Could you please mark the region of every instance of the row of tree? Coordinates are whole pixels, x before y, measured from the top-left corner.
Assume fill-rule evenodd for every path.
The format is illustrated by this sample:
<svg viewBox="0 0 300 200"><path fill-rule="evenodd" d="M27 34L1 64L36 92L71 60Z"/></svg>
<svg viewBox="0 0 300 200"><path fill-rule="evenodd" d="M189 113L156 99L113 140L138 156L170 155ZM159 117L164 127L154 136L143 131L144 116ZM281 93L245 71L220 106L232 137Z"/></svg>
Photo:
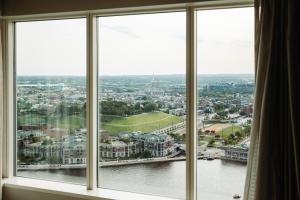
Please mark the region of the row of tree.
<svg viewBox="0 0 300 200"><path fill-rule="evenodd" d="M152 112L158 110L158 108L157 104L151 101L146 101L142 103L142 104L138 102L135 104L131 105L121 101L112 101L108 100L110 101L101 101L99 104L100 109L102 114L109 115L126 116L144 113L145 112Z"/></svg>

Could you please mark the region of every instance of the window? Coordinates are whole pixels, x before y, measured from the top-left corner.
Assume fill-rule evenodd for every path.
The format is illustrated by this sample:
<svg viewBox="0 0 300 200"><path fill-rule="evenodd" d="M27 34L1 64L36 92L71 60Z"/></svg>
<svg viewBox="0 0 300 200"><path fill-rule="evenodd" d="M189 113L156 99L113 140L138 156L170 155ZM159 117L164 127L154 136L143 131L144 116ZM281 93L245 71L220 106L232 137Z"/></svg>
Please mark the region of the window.
<svg viewBox="0 0 300 200"><path fill-rule="evenodd" d="M98 18L99 76L99 177L99 187L106 188L184 199L185 195L185 157L184 153L185 141L185 126L186 104L185 74L186 64L185 54L186 50L185 23L185 12L177 12L173 13L165 13L103 17Z"/></svg>
<svg viewBox="0 0 300 200"><path fill-rule="evenodd" d="M16 175L41 179L64 181L76 183L85 184L86 152L86 78L86 19L68 19L66 20L56 20L25 22L19 22L15 24L16 32L16 110L17 114L16 127L16 145L17 149L16 156Z"/></svg>
<svg viewBox="0 0 300 200"><path fill-rule="evenodd" d="M15 74L7 73L15 80L14 107L16 115L7 120L14 120L15 140L15 175L17 176L87 185L87 189L102 188L180 199L185 199L190 194L185 191L192 191L197 198L214 200L231 199L242 195L246 173L246 163L248 155L249 137L251 127L254 83L254 35L253 8L239 8L204 10L183 7L183 10L156 11L145 13L112 13L100 15L92 14L82 18L35 21L13 21L15 31L14 46L14 64ZM197 107L192 109L186 105L191 103L193 88L197 89ZM197 179L197 191L191 189L193 178ZM197 116L196 123L188 112L192 110ZM197 60L197 65L190 67L194 56ZM191 129L197 124L197 131L185 131ZM196 83L191 77L195 76L194 69L197 73ZM193 28L197 28L197 34L193 36ZM197 23L192 23L195 14ZM197 148L192 148L197 139ZM198 46L195 53L193 45Z"/></svg>
<svg viewBox="0 0 300 200"><path fill-rule="evenodd" d="M250 139L249 140L251 126L253 106L254 78L254 33L253 8L236 8L234 9L202 10L197 12L197 68L198 80L197 84L198 94L197 119L198 131L198 150L200 159L198 161L198 199L208 199L212 200L231 199L235 196L242 196L246 174L246 164Z"/></svg>

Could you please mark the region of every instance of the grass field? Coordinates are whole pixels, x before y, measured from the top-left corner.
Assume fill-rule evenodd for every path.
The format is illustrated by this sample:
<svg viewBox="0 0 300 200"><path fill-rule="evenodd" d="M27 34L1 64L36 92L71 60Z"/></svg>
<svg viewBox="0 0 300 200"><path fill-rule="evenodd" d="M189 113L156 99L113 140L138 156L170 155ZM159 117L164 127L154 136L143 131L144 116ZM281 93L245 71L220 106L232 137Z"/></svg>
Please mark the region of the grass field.
<svg viewBox="0 0 300 200"><path fill-rule="evenodd" d="M18 116L17 123L19 125L29 125L48 124L52 126L52 127L59 128L65 128L74 130L77 129L86 127L85 122L85 120L82 114L78 115L64 116L63 117L57 116L49 116L37 114L28 114L24 115Z"/></svg>
<svg viewBox="0 0 300 200"><path fill-rule="evenodd" d="M225 123L227 124L216 123L218 124L214 124L209 126L204 129L204 131L208 130L210 131L215 130L213 131L218 132L222 130L223 129L227 129L225 128L231 127L231 124Z"/></svg>
<svg viewBox="0 0 300 200"><path fill-rule="evenodd" d="M112 134L116 134L120 132L132 131L136 131L149 132L169 126L183 121L180 117L179 117L161 112L152 112L150 113L146 113L125 117L113 116L109 115L102 116L100 125L102 125L101 129L105 130ZM29 125L48 124L56 128L64 128L68 129L73 130L86 127L86 121L82 114L78 115L64 116L63 117L57 116L49 116L37 114L28 114L24 115L18 116L17 125Z"/></svg>
<svg viewBox="0 0 300 200"><path fill-rule="evenodd" d="M226 138L231 134L233 134L238 131L241 132L242 132L242 128L239 126L235 125L231 125L226 128L222 129L217 132L220 136Z"/></svg>
<svg viewBox="0 0 300 200"><path fill-rule="evenodd" d="M149 113L145 113L131 116L127 117L115 117L109 116L109 121L106 116L103 116L102 123L102 129L103 129L113 134L116 134L120 132L135 131L149 132L169 126L178 123L182 121L183 120L179 117L161 112L153 112Z"/></svg>

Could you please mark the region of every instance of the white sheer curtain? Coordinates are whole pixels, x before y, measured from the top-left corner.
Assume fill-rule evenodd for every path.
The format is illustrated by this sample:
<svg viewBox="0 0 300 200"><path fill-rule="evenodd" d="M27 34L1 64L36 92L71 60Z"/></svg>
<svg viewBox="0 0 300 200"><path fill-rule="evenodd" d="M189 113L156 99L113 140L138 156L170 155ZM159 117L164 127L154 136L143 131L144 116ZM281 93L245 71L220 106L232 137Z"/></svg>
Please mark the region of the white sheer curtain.
<svg viewBox="0 0 300 200"><path fill-rule="evenodd" d="M266 68L258 67L259 47L261 38L260 30L261 32L260 14L261 16L260 9L260 1L255 0L255 10L254 8L255 16L255 56L255 80L256 84L255 97L254 111L251 132L251 139L250 143L249 156L247 166L247 173L245 186L244 193L244 200L254 200L254 195L256 187L256 180L259 148L260 122L260 118L262 105L262 99L264 91L264 85L263 87L264 82L263 80L266 72Z"/></svg>
<svg viewBox="0 0 300 200"><path fill-rule="evenodd" d="M3 101L4 96L3 91L3 62L2 55L3 57L2 34L2 23L3 25L1 18L0 20L0 177L0 199L2 199L2 164L3 164L2 160L3 144L2 146L3 138Z"/></svg>

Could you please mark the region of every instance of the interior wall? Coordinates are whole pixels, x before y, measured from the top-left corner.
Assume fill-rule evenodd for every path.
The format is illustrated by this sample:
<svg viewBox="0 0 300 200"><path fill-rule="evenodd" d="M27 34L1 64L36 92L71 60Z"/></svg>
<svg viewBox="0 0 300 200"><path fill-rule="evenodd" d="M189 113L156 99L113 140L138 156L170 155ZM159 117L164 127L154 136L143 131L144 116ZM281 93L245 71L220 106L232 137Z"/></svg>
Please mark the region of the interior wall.
<svg viewBox="0 0 300 200"><path fill-rule="evenodd" d="M91 10L103 9L116 8L128 7L139 6L143 6L162 5L167 4L186 3L195 2L198 0L3 0L3 15L6 16L24 15L35 14L62 12L76 11Z"/></svg>
<svg viewBox="0 0 300 200"><path fill-rule="evenodd" d="M63 195L59 194L55 194L51 193L33 191L25 189L18 189L9 187L5 187L5 185L4 185L2 193L3 193L2 200L84 200L84 198L79 198Z"/></svg>
<svg viewBox="0 0 300 200"><path fill-rule="evenodd" d="M0 16L2 16L2 5L3 1L1 0L0 1Z"/></svg>

